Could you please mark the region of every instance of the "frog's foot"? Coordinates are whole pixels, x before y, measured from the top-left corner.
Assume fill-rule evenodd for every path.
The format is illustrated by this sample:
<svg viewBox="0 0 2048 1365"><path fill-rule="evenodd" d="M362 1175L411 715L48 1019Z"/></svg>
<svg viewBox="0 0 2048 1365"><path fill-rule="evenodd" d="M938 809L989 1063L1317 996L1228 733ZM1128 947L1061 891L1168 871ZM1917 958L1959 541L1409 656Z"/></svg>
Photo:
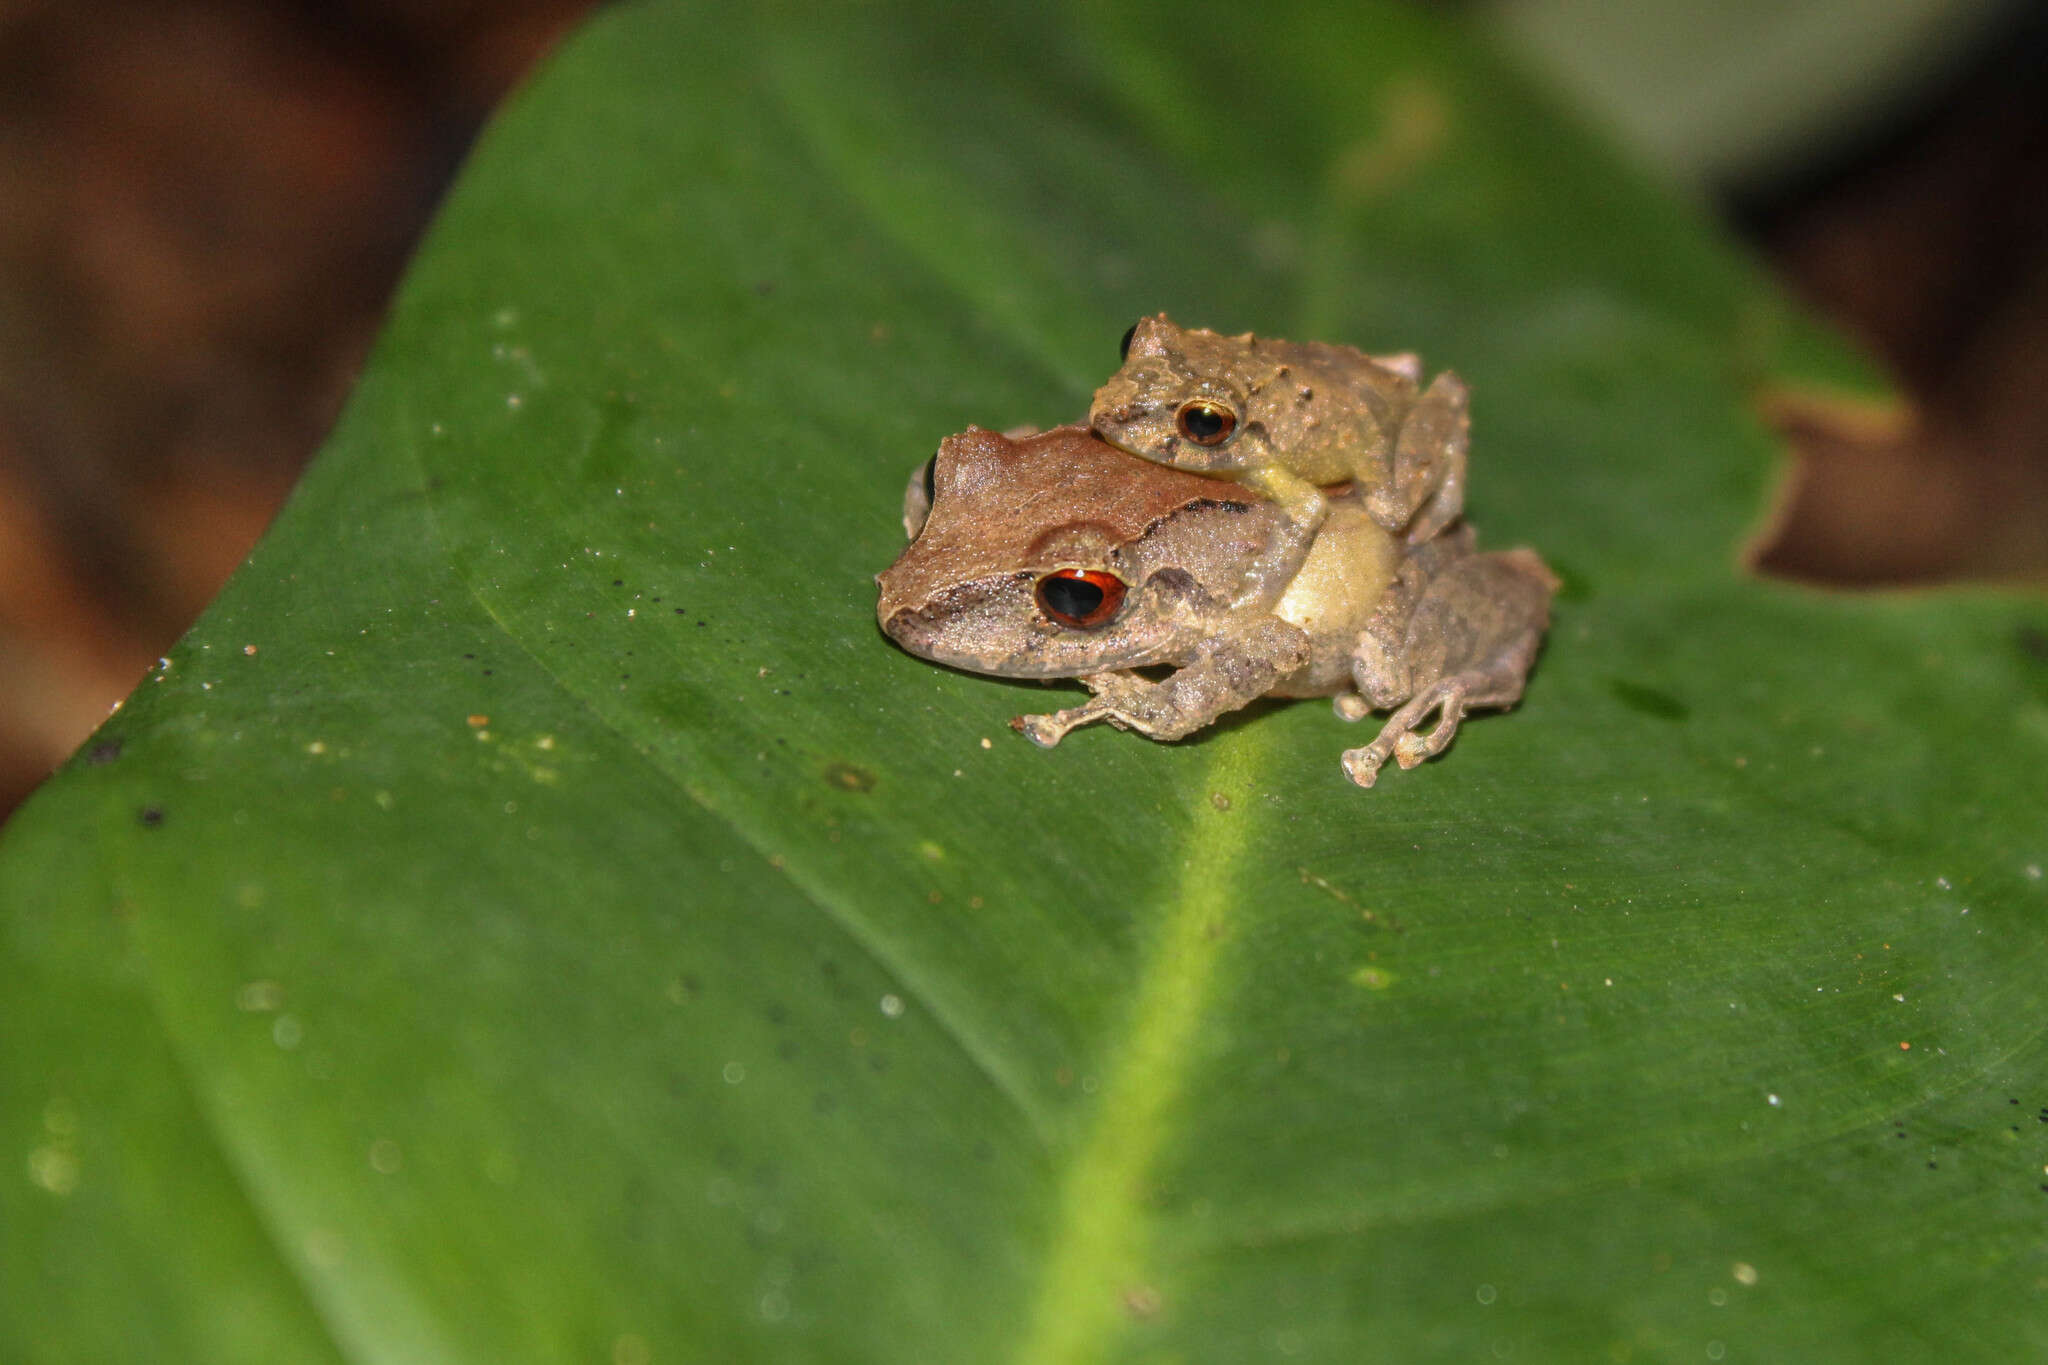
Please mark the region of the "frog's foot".
<svg viewBox="0 0 2048 1365"><path fill-rule="evenodd" d="M1078 679L1096 696L1084 704L1052 713L1016 716L1010 722L1012 728L1041 747L1053 747L1071 730L1098 721L1107 721L1118 728L1131 728L1125 713L1128 709L1142 711L1146 695L1156 690L1155 685L1130 671L1112 670Z"/></svg>
<svg viewBox="0 0 2048 1365"><path fill-rule="evenodd" d="M1345 751L1341 760L1348 778L1361 787L1372 787L1385 761L1392 756L1403 769L1411 769L1447 748L1455 736L1475 684L1483 681L1480 675L1462 674L1441 681L1419 694L1391 715L1372 744ZM1415 730L1433 711L1440 713L1436 725L1425 734Z"/></svg>

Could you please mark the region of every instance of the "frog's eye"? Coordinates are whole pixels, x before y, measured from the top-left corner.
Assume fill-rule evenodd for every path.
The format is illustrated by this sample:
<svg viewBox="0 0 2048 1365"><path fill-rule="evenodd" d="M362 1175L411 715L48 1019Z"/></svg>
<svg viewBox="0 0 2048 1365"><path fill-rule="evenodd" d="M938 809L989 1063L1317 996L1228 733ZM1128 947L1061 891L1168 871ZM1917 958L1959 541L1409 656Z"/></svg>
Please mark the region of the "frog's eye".
<svg viewBox="0 0 2048 1365"><path fill-rule="evenodd" d="M1209 447L1220 445L1229 439L1237 427L1237 415L1229 407L1210 399L1193 399L1181 405L1175 416L1176 429L1182 437L1198 445Z"/></svg>
<svg viewBox="0 0 2048 1365"><path fill-rule="evenodd" d="M1130 348L1134 339L1138 324L1134 322L1131 327L1124 333L1119 344L1120 360L1127 361Z"/></svg>
<svg viewBox="0 0 2048 1365"><path fill-rule="evenodd" d="M1100 570L1066 569L1052 572L1039 579L1035 591L1037 603L1046 616L1062 625L1086 629L1104 624L1114 616L1122 604L1126 591L1125 583L1113 574Z"/></svg>
<svg viewBox="0 0 2048 1365"><path fill-rule="evenodd" d="M936 503L936 481L935 476L936 454L924 463L921 472L923 487L927 508Z"/></svg>

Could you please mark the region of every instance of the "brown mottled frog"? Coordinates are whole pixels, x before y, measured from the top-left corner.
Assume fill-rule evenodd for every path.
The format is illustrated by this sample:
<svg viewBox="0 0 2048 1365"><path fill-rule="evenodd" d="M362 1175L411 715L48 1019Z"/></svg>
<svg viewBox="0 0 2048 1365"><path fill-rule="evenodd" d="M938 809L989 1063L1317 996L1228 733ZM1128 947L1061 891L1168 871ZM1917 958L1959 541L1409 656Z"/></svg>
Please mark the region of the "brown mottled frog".
<svg viewBox="0 0 2048 1365"><path fill-rule="evenodd" d="M1270 554L1253 567L1253 588L1291 576L1329 508L1318 487L1348 482L1375 523L1416 543L1431 539L1462 513L1468 436L1468 390L1448 371L1420 390L1421 365L1415 354L1372 356L1348 346L1178 328L1164 313L1139 320L1124 337L1122 367L1094 394L1089 423L1108 442L1148 460L1240 482L1280 504L1288 522Z"/></svg>
<svg viewBox="0 0 2048 1365"><path fill-rule="evenodd" d="M1260 696L1334 696L1338 716L1355 721L1375 710L1394 710L1372 743L1343 753L1343 768L1354 783L1370 787L1389 756L1411 768L1448 746L1468 708L1510 706L1519 699L1545 630L1555 580L1532 550L1479 554L1466 527L1412 545L1376 517L1360 489L1334 490L1307 552L1286 582L1254 582L1258 566L1291 531L1282 505L1246 489L1135 459L1075 425L1021 439L978 428L948 438L911 479L904 501L910 546L878 580L881 629L910 653L954 667L1001 677L1078 678L1095 696L1083 705L1011 721L1027 737L1048 748L1076 727L1101 719L1161 740L1178 739ZM1175 670L1156 682L1137 671L1163 665Z"/></svg>

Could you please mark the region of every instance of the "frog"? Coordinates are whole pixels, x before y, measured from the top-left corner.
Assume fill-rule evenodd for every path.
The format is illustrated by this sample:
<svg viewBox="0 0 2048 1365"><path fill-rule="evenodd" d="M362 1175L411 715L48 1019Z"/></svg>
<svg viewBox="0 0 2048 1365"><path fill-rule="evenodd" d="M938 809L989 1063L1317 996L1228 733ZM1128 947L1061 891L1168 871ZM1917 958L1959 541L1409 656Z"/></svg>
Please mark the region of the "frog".
<svg viewBox="0 0 2048 1365"><path fill-rule="evenodd" d="M1472 528L1463 524L1415 544L1383 524L1359 487L1333 487L1308 551L1288 580L1252 583L1262 561L1291 531L1288 509L1251 489L1135 458L1077 423L1022 438L976 427L948 438L911 476L903 499L908 546L878 578L877 620L885 636L914 656L964 671L1009 678L1076 679L1093 695L1082 705L1012 719L1012 729L1048 749L1079 727L1100 721L1162 741L1180 740L1260 697L1329 697L1345 722L1391 711L1372 742L1342 752L1341 770L1358 787L1372 787L1389 758L1408 770L1446 750L1468 710L1515 706L1539 651L1557 581L1533 550L1479 553Z"/></svg>
<svg viewBox="0 0 2048 1365"><path fill-rule="evenodd" d="M1180 469L1237 481L1279 504L1288 520L1270 555L1255 565L1247 586L1254 593L1292 576L1329 508L1320 487L1348 482L1378 524L1416 544L1436 536L1462 515L1469 439L1469 391L1456 374L1445 370L1423 389L1421 360L1413 353L1371 355L1350 346L1180 328L1164 312L1140 319L1123 337L1120 369L1093 395L1089 423L1102 438L1130 453Z"/></svg>

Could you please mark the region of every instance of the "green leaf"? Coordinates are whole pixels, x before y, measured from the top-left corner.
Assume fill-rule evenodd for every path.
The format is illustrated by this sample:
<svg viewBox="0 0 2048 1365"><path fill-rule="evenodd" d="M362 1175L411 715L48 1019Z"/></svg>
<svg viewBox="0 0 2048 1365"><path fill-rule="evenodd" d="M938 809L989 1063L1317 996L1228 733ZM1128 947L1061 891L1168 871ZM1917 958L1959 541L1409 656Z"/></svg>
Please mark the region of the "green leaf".
<svg viewBox="0 0 2048 1365"><path fill-rule="evenodd" d="M1868 383L1737 256L1438 19L1407 7L1128 9L905 5L740 12L651 4L607 11L503 117L450 201L333 442L230 590L0 847L1 1357L11 1360L1213 1361L2026 1359L2048 1349L2048 1058L2046 609L1989 591L1848 598L1748 579L1735 563L1776 459L1747 399L1761 383ZM870 577L896 554L902 481L947 432L1076 416L1135 315L1164 307L1186 322L1418 350L1474 385L1473 515L1490 545L1535 544L1572 585L1524 706L1471 724L1443 760L1357 791L1337 767L1354 735L1317 702L1267 706L1175 747L1099 728L1040 753L1003 725L1069 694L932 669L878 637Z"/></svg>

